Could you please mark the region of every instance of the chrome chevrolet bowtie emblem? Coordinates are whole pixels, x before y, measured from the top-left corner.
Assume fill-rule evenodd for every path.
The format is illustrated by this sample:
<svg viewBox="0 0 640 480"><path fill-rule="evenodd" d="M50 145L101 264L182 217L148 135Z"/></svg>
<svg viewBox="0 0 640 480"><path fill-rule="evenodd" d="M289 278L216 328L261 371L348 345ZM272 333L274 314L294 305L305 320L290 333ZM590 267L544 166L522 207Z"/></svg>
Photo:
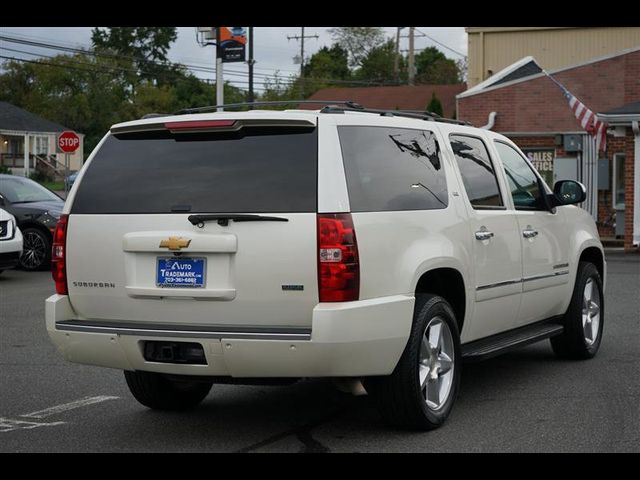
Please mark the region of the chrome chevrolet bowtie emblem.
<svg viewBox="0 0 640 480"><path fill-rule="evenodd" d="M175 251L184 248L188 247L192 239L185 239L181 237L169 237L169 238L161 241L159 246L162 248L167 248L170 250Z"/></svg>

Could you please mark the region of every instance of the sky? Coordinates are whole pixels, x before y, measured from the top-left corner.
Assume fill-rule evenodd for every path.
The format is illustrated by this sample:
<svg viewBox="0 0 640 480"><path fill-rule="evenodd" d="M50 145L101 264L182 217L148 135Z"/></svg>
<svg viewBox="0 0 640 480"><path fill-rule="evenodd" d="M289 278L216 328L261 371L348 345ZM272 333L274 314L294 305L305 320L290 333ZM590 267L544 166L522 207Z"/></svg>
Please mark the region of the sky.
<svg viewBox="0 0 640 480"><path fill-rule="evenodd" d="M299 65L294 64L293 57L300 54L300 42L292 39L288 40L287 36L301 35L301 27L254 27L255 88L258 93L263 90L266 76L273 76L276 70L282 78L299 72ZM93 27L0 27L0 35L74 47L87 47L91 45L91 31ZM415 49L419 49L436 45L448 58L457 60L467 53L467 36L463 27L416 27ZM214 68L214 46L201 47L196 40L196 27L178 27L178 36L169 53L169 59L174 62ZM13 43L0 40L0 55L10 57L33 59L40 55L51 56L61 52L39 47ZM327 27L305 27L305 36L318 35L319 38L305 38L305 60L322 47L331 45L332 40ZM243 89L247 88L247 63L228 63L224 65L225 72L225 80ZM215 72L192 72L200 77L214 79ZM384 27L387 37L395 38L396 27ZM408 48L408 38L401 38L400 50ZM406 26L400 35L407 35L409 30ZM33 54L19 53L11 50L27 51ZM447 49L436 42L446 45Z"/></svg>

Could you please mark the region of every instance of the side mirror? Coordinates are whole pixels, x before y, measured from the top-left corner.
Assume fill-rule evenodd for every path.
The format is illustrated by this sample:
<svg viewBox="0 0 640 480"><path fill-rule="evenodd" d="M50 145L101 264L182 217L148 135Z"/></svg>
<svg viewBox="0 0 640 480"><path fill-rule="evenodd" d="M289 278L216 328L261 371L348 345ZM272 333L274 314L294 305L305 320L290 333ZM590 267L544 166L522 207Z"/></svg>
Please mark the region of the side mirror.
<svg viewBox="0 0 640 480"><path fill-rule="evenodd" d="M576 204L584 202L586 198L586 190L585 186L578 182L571 180L562 180L555 183L553 190L553 194L550 199L553 206L558 206Z"/></svg>

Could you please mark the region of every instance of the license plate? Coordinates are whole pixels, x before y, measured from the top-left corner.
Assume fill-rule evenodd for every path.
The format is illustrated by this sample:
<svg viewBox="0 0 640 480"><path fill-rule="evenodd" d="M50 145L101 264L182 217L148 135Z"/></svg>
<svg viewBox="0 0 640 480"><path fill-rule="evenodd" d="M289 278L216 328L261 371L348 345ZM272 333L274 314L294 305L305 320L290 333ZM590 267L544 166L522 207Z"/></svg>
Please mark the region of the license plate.
<svg viewBox="0 0 640 480"><path fill-rule="evenodd" d="M203 288L205 285L205 267L206 263L204 258L161 257L157 257L157 262L156 285L160 287L168 287Z"/></svg>

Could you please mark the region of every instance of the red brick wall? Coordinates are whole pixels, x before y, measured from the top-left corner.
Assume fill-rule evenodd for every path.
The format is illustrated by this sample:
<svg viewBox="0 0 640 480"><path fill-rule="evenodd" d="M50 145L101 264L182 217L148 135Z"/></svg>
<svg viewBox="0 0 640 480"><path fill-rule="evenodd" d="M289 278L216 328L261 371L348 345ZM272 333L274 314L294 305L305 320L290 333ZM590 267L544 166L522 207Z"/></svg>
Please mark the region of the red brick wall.
<svg viewBox="0 0 640 480"><path fill-rule="evenodd" d="M624 69L625 73L624 88L625 96L623 104L631 103L640 100L640 61L636 55L628 55L624 57L625 63Z"/></svg>
<svg viewBox="0 0 640 480"><path fill-rule="evenodd" d="M497 111L496 123L493 130L500 132L569 132L582 130L560 89L550 78L544 76L538 78L463 98L458 98L458 117L477 126L486 124L490 111ZM640 100L640 50L616 57L558 73L553 76L589 108L596 112L609 110L630 102Z"/></svg>

